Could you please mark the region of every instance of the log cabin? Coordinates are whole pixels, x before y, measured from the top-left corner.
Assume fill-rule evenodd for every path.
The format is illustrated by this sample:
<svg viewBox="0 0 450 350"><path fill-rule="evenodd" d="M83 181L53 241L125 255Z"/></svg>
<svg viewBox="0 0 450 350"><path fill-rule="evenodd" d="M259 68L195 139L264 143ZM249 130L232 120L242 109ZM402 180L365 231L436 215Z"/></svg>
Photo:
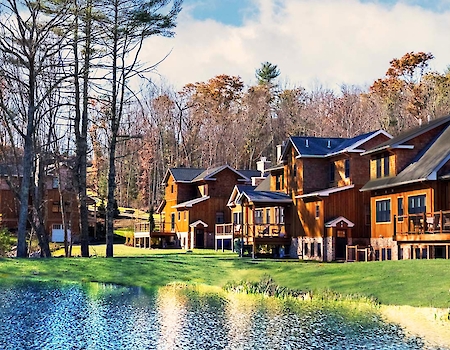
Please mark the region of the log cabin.
<svg viewBox="0 0 450 350"><path fill-rule="evenodd" d="M151 237L161 242L161 247L173 246L185 249L202 248L212 248L216 245L215 234L215 224L222 224L231 220L231 215L226 205L230 194L236 184L245 184L251 182L251 177L258 176L259 172L252 170L236 170L227 165L208 169L196 168L169 168L164 178L165 192L164 200L160 205L157 210L161 217L160 231L151 233ZM231 240L226 242L231 249Z"/></svg>
<svg viewBox="0 0 450 350"><path fill-rule="evenodd" d="M424 123L402 134L363 153L363 156L370 156L370 179L361 190L365 193L370 193L371 217L371 244L375 251L375 260L438 258L448 258L450 245L450 115Z"/></svg>
<svg viewBox="0 0 450 350"><path fill-rule="evenodd" d="M43 183L43 209L45 231L49 237L49 241L56 242L64 242L64 226L67 230L68 240L77 241L79 237L79 228L80 220L77 196L72 183L72 169L64 162L58 165L58 169L54 166L48 166ZM0 167L0 225L7 228L13 232L17 230L18 224L18 214L19 204L18 199L8 182L17 183L21 176L16 167L3 164ZM96 202L88 197L88 204L92 205ZM62 205L64 205L64 216L63 214ZM90 223L94 225L91 219Z"/></svg>
<svg viewBox="0 0 450 350"><path fill-rule="evenodd" d="M348 259L347 246L359 246L368 247L370 242L370 194L360 192L361 187L369 180L369 157L360 154L390 139L392 135L380 130L349 138L290 137L283 149L279 148L279 161L277 165L267 170L269 175L258 187L248 188L236 186L231 195L228 205L231 209L233 216L228 233L233 233L235 238L240 236L244 246L251 246L252 256L264 255L275 256L287 255L307 260L330 261Z"/></svg>

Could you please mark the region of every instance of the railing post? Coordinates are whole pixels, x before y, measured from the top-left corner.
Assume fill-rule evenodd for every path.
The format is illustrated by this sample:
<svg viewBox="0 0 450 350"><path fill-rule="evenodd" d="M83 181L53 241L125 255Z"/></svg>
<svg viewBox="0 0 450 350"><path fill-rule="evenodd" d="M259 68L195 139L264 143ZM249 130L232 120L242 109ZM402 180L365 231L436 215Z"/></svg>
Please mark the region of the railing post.
<svg viewBox="0 0 450 350"><path fill-rule="evenodd" d="M393 238L394 242L396 240L397 226L397 215L394 214L394 221L393 234Z"/></svg>

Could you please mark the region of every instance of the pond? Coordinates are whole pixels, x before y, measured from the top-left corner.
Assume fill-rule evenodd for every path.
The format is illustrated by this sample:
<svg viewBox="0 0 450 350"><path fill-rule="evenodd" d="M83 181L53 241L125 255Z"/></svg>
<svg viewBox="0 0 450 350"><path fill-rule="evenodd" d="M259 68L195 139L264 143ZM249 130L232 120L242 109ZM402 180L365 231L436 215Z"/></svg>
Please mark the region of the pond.
<svg viewBox="0 0 450 350"><path fill-rule="evenodd" d="M398 326L383 323L369 307L348 307L345 311L341 307L289 300L281 300L174 286L169 286L154 292L144 292L140 289L90 283L85 285L63 285L39 283L29 283L12 286L0 286L0 349L253 349L421 349L425 346L420 339L405 336Z"/></svg>

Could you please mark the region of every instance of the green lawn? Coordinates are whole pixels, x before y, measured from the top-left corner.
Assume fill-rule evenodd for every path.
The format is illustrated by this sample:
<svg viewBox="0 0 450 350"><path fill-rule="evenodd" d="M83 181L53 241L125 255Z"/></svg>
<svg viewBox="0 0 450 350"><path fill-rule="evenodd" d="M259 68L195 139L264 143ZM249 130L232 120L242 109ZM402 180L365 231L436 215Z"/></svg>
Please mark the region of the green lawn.
<svg viewBox="0 0 450 350"><path fill-rule="evenodd" d="M104 258L105 246L90 246L90 253L97 256L88 258L16 259L0 259L0 278L17 279L56 280L65 281L95 281L150 288L163 286L171 282L181 282L203 284L222 287L228 281L250 280L256 281L267 275L273 278L278 285L303 290L330 290L344 294L356 294L376 298L381 304L420 306L445 308L450 307L450 260L413 260L349 263L322 263L287 260L282 261L241 259L233 253L223 253L210 250L194 250L191 254L180 250L156 250L142 249L118 245L114 246L114 258ZM74 247L74 255L79 254L79 247Z"/></svg>

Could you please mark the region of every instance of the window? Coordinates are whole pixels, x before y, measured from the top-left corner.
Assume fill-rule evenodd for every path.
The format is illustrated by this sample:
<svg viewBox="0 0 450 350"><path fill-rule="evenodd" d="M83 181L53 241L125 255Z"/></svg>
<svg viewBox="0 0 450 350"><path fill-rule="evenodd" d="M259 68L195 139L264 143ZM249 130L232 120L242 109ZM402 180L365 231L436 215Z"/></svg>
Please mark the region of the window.
<svg viewBox="0 0 450 350"><path fill-rule="evenodd" d="M314 242L311 242L310 245L310 255L313 256L315 255L314 246L315 245Z"/></svg>
<svg viewBox="0 0 450 350"><path fill-rule="evenodd" d="M318 203L315 207L315 217L317 220L320 216L320 206Z"/></svg>
<svg viewBox="0 0 450 350"><path fill-rule="evenodd" d="M381 173L382 167L381 165L382 161L381 163L381 158L377 158L376 161L376 178L381 178L382 172Z"/></svg>
<svg viewBox="0 0 450 350"><path fill-rule="evenodd" d="M60 213L61 211L61 209L60 202L56 202L56 201L52 203L52 212L55 213Z"/></svg>
<svg viewBox="0 0 450 350"><path fill-rule="evenodd" d="M242 224L242 213L240 212L234 212L233 215L233 223L236 224Z"/></svg>
<svg viewBox="0 0 450 350"><path fill-rule="evenodd" d="M391 210L391 203L390 199L386 199L388 200L384 200L376 201L376 221L377 223L386 222L390 222Z"/></svg>
<svg viewBox="0 0 450 350"><path fill-rule="evenodd" d="M345 159L344 165L345 171L345 178L349 178L350 176L350 159Z"/></svg>
<svg viewBox="0 0 450 350"><path fill-rule="evenodd" d="M283 189L283 185L282 183L283 179L283 175L281 173L280 175L276 175L275 177L276 181L276 190L279 190Z"/></svg>
<svg viewBox="0 0 450 350"><path fill-rule="evenodd" d="M275 223L278 224L284 224L284 207L276 207L275 210Z"/></svg>
<svg viewBox="0 0 450 350"><path fill-rule="evenodd" d="M383 164L384 170L383 168L384 172L384 176L386 177L389 176L390 173L389 168L389 155L385 155L384 157Z"/></svg>
<svg viewBox="0 0 450 350"><path fill-rule="evenodd" d="M179 210L178 215L178 221L182 220L181 219L181 213Z"/></svg>
<svg viewBox="0 0 450 350"><path fill-rule="evenodd" d="M331 162L329 168L329 180L330 182L334 182L335 180L335 166L334 162Z"/></svg>
<svg viewBox="0 0 450 350"><path fill-rule="evenodd" d="M308 255L308 243L304 243L304 255Z"/></svg>
<svg viewBox="0 0 450 350"><path fill-rule="evenodd" d="M52 183L52 188L55 189L59 188L59 177L55 176L54 178L53 176Z"/></svg>
<svg viewBox="0 0 450 350"><path fill-rule="evenodd" d="M408 213L411 214L425 213L426 211L426 196L424 195L418 195L416 196L412 196L408 197Z"/></svg>
<svg viewBox="0 0 450 350"><path fill-rule="evenodd" d="M263 222L263 209L257 209L259 210L255 210L255 224L262 224Z"/></svg>
<svg viewBox="0 0 450 350"><path fill-rule="evenodd" d="M270 218L270 208L266 208L266 223L269 224L271 223Z"/></svg>
<svg viewBox="0 0 450 350"><path fill-rule="evenodd" d="M175 213L172 213L171 216L171 231L175 231Z"/></svg>
<svg viewBox="0 0 450 350"><path fill-rule="evenodd" d="M297 175L297 164L294 164L293 167L293 177L296 177Z"/></svg>
<svg viewBox="0 0 450 350"><path fill-rule="evenodd" d="M175 186L171 185L171 193L174 193L174 187Z"/></svg>
<svg viewBox="0 0 450 350"><path fill-rule="evenodd" d="M365 224L366 226L370 226L371 222L371 216L370 205L367 205L366 203L365 208Z"/></svg>
<svg viewBox="0 0 450 350"><path fill-rule="evenodd" d="M322 250L321 246L321 243L317 243L317 255L320 259L322 255L321 248Z"/></svg>
<svg viewBox="0 0 450 350"><path fill-rule="evenodd" d="M224 213L222 212L216 212L216 224L223 224L224 222Z"/></svg>
<svg viewBox="0 0 450 350"><path fill-rule="evenodd" d="M399 197L398 199L397 197L397 209L398 221L403 221L404 210L403 201L403 197Z"/></svg>
<svg viewBox="0 0 450 350"><path fill-rule="evenodd" d="M186 216L186 211L183 212L184 220L185 221L186 221L187 215Z"/></svg>

